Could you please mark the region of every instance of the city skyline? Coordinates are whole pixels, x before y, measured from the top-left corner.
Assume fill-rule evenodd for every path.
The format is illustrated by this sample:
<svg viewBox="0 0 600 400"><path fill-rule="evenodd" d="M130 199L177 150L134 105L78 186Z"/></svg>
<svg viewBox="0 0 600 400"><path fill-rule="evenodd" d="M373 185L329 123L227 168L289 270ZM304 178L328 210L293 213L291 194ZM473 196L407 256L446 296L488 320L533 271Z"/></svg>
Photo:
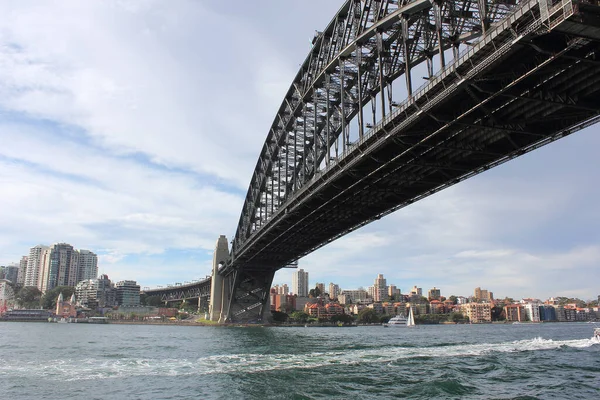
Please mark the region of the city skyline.
<svg viewBox="0 0 600 400"><path fill-rule="evenodd" d="M107 273L113 280L136 279L142 287L194 280L210 274L214 243L221 233L232 239L252 170L279 104L309 49L314 32L323 29L342 3L310 1L299 4L271 2L259 6L240 1L234 8L224 4L177 3L120 3L1 4L0 11L17 17L0 21L4 36L0 39L1 73L11 78L0 83L0 178L3 188L0 217L5 228L0 235L0 266L16 263L37 243L69 242L97 252L99 273ZM415 284L423 288L441 287L443 293L471 293L473 287L489 287L498 297L557 296L596 298L599 276L600 244L598 201L600 190L595 184L600 165L594 149L600 144L599 127L594 126L434 195L371 224L301 259L298 267L310 272L310 282L335 282L342 288L355 288L372 282L375 269L403 291ZM274 282L292 282L292 270L284 269L276 273ZM221 31L223 46L217 41L196 40ZM247 61L241 67L232 55ZM277 18L293 13L294 19ZM46 15L60 15L51 22Z"/></svg>

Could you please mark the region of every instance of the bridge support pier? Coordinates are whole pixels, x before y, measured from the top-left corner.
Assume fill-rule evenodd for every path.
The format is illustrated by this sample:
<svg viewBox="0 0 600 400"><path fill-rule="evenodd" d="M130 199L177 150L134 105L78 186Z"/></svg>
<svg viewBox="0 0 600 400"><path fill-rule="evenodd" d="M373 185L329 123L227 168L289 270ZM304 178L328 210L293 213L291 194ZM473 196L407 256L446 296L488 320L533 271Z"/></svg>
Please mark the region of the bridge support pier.
<svg viewBox="0 0 600 400"><path fill-rule="evenodd" d="M230 281L230 295L227 314L230 321L250 323L262 323L264 313L270 306L270 290L275 270L269 270L246 268L234 272L228 277Z"/></svg>
<svg viewBox="0 0 600 400"><path fill-rule="evenodd" d="M213 258L213 264L210 295L209 310L209 317L211 321L220 321L224 319L223 312L226 297L224 297L225 293L225 280L223 276L219 274L219 267L224 265L229 256L228 242L225 235L221 235L216 242Z"/></svg>
<svg viewBox="0 0 600 400"><path fill-rule="evenodd" d="M259 323L263 321L263 313L269 308L270 290L275 271L275 269L266 269L253 266L244 266L243 268L229 267L227 271L222 274L219 269L226 264L229 257L228 240L222 234L217 241L213 258L213 266L211 284L209 310L209 320L222 323L229 322Z"/></svg>

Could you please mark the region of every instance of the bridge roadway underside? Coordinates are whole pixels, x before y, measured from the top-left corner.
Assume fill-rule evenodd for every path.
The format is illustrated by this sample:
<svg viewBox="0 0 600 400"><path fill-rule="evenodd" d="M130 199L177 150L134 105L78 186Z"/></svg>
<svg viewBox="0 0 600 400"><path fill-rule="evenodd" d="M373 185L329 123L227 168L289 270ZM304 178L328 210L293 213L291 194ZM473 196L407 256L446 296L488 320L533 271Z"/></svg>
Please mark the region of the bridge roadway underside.
<svg viewBox="0 0 600 400"><path fill-rule="evenodd" d="M251 249L234 256L232 266L242 266L246 270L275 270L357 228L442 189L506 161L595 123L600 113L600 14L597 7L581 5L578 13L551 29L539 27L522 35L515 24L499 35L496 41L482 47L465 61L456 65L451 73L441 75L425 93L404 104L370 135L356 144L355 149L332 168L321 172L271 219L266 226L250 237L245 247ZM504 51L497 50L503 44L510 43Z"/></svg>
<svg viewBox="0 0 600 400"><path fill-rule="evenodd" d="M145 290L144 294L149 297L154 296L160 297L161 301L166 305L176 302L183 301L187 301L198 302L198 310L203 311L207 311L210 298L211 278L201 281L179 286L175 286L164 288Z"/></svg>

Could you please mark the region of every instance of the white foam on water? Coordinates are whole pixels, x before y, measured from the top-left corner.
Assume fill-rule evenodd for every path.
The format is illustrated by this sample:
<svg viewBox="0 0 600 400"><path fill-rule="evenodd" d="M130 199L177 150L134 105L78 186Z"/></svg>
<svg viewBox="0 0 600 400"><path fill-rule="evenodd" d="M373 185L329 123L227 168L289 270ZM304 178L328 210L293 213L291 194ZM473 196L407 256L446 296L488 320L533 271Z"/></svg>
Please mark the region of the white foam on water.
<svg viewBox="0 0 600 400"><path fill-rule="evenodd" d="M425 357L434 358L481 356L496 353L502 353L551 350L563 347L586 348L600 343L598 339L563 340L559 341L539 337L532 339L501 343L464 344L440 347L397 347L391 346L380 348L300 354L239 354L210 356L197 359L142 359L136 358L67 360L55 360L42 365L36 361L22 364L0 365L0 373L17 377L29 377L33 376L53 380L82 380L120 378L132 376L172 376L203 375L225 373L252 373L276 370L311 368L334 365L356 365L374 363L392 363L399 360Z"/></svg>

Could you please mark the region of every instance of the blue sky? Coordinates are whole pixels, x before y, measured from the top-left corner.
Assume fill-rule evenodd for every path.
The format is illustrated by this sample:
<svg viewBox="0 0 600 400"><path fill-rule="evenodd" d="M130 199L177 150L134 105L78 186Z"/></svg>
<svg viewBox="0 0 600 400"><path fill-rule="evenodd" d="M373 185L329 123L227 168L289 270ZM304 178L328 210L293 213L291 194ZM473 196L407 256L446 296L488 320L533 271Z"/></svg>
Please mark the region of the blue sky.
<svg viewBox="0 0 600 400"><path fill-rule="evenodd" d="M89 2L73 1L52 2L0 2L0 140L0 266L18 261L33 245L64 242L99 253L99 269L115 280L134 279L146 287L201 278L209 273L213 246L219 234L233 235L253 168L278 106L309 49L315 30L322 30L341 5L341 1L266 1L244 2L124 0ZM425 289L440 287L443 295L470 295L477 286L493 291L497 297L526 297L575 296L587 299L600 295L599 190L596 184L600 163L595 150L600 146L599 127L594 126L430 197L347 236L300 260L300 266L309 272L311 284L333 282L350 289L372 284L378 272L406 293L414 284ZM276 274L274 284L291 283L291 269Z"/></svg>

